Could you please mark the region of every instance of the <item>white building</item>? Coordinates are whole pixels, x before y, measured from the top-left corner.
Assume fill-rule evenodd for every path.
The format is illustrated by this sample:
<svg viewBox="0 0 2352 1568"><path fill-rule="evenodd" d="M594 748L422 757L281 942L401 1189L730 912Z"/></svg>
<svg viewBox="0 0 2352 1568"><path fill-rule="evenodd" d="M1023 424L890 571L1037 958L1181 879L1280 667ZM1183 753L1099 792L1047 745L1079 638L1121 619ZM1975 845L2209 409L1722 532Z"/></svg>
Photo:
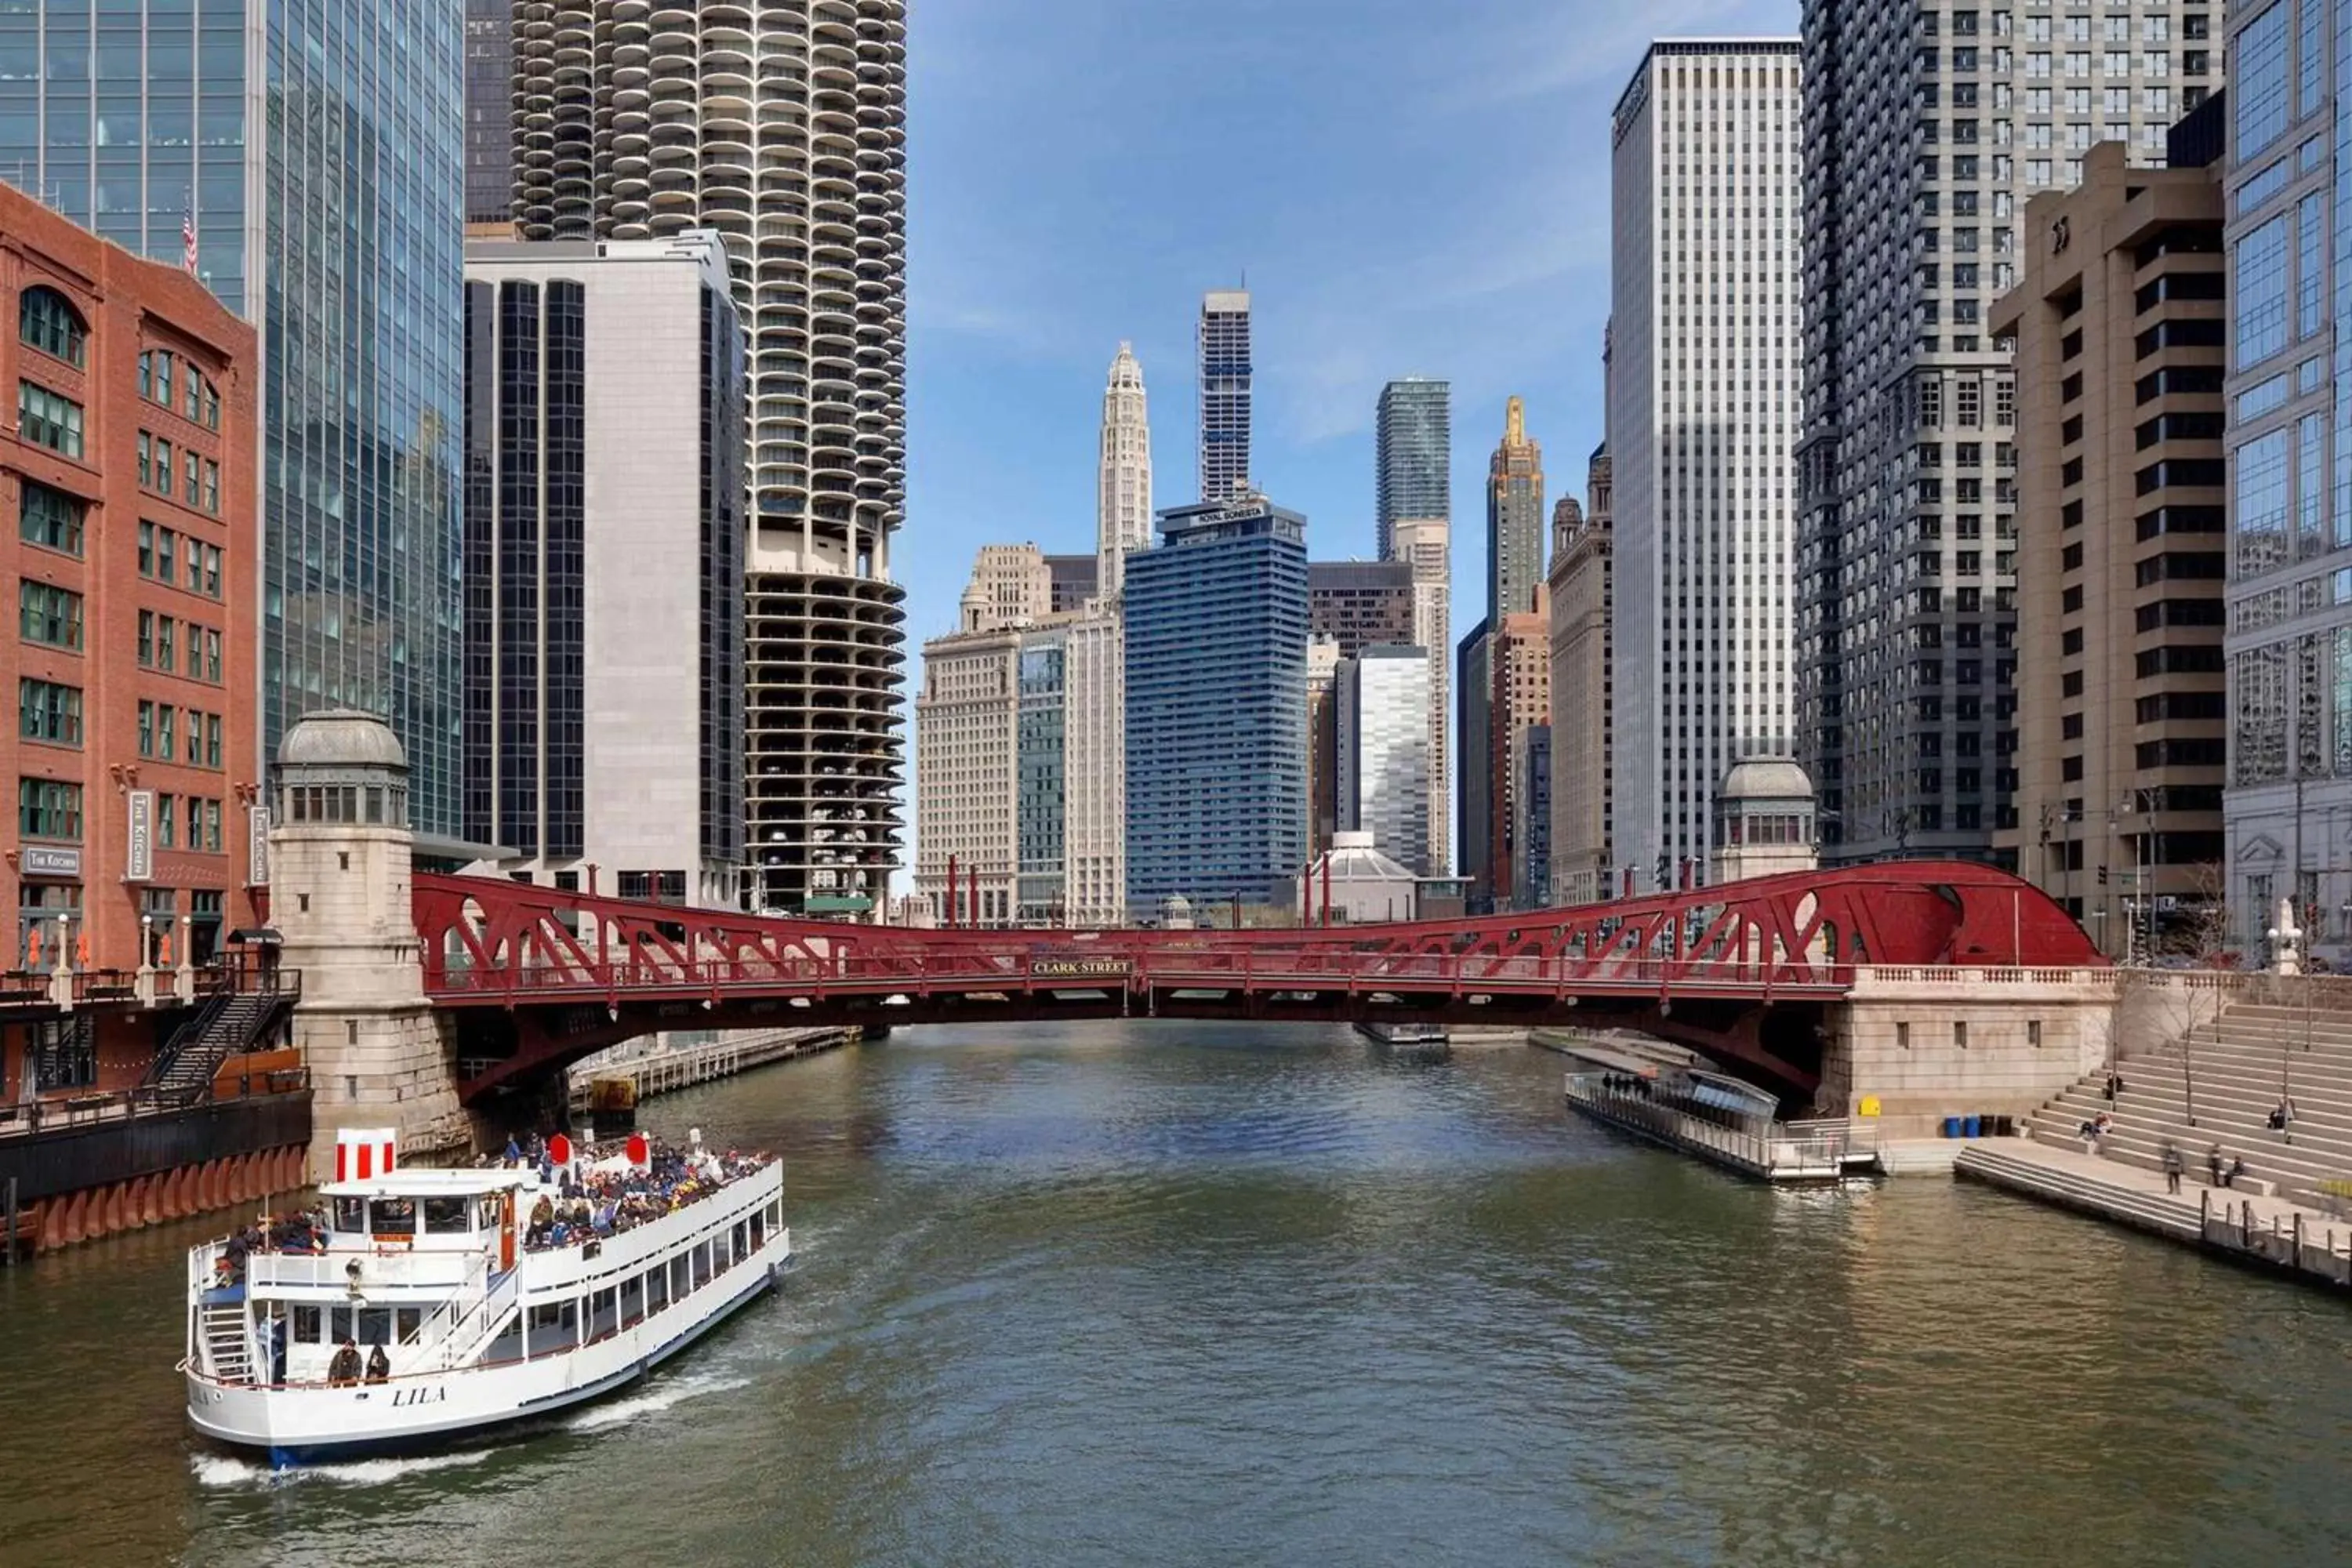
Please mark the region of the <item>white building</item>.
<svg viewBox="0 0 2352 1568"><path fill-rule="evenodd" d="M462 805L468 837L511 851L480 868L604 894L732 907L743 858L743 494L738 483L745 419L742 349L719 236L697 230L667 240L467 244L465 256L468 476L463 526L465 675Z"/></svg>
<svg viewBox="0 0 2352 1568"><path fill-rule="evenodd" d="M2008 668L2016 614L2016 386L2012 359L1984 325L1990 303L2016 283L2016 256L2053 238L2023 228L2024 202L2034 191L2078 184L2084 153L2095 142L2126 141L2134 163L2163 164L2167 129L2221 82L2221 29L2255 8L2174 0L1930 9L1906 0L1809 0L1804 8L1804 428L1795 461L1801 519L1796 624L1799 721L1793 749L1821 791L1823 859L1851 865L1904 852L1979 858L2014 817L2015 688ZM2289 43L2301 39L2303 97L2323 92L2334 71L2315 4L2292 24L2279 12L2264 47L2232 52L2281 80ZM2326 163L2323 141L2297 170Z"/></svg>
<svg viewBox="0 0 2352 1568"><path fill-rule="evenodd" d="M1412 921L1417 915L1420 883L1409 869L1376 847L1370 831L1339 831L1329 847L1310 861L1301 876L1298 904L1304 922L1320 925L1328 913L1333 924L1360 924Z"/></svg>
<svg viewBox="0 0 2352 1568"><path fill-rule="evenodd" d="M1014 919L1017 896L1016 797L1020 662L1023 635L1018 627L1000 626L934 637L925 644L922 686L916 707L918 847L916 889L941 924L1005 926Z"/></svg>
<svg viewBox="0 0 2352 1568"><path fill-rule="evenodd" d="M1198 328L1199 469L1201 500L1220 500L1250 490L1254 374L1252 358L1251 297L1245 290L1212 291L1203 296Z"/></svg>
<svg viewBox="0 0 2352 1568"><path fill-rule="evenodd" d="M1710 846L1713 787L1738 757L1790 735L1791 696L1790 586L1795 515L1790 466L1799 416L1799 202L1801 89L1797 39L1665 40L1654 44L1616 106L1613 133L1612 351L1607 420L1613 470L1615 854L1643 879L1675 885L1685 859L1703 870Z"/></svg>
<svg viewBox="0 0 2352 1568"><path fill-rule="evenodd" d="M1428 719L1430 766L1427 837L1422 860L1432 876L1444 876L1452 865L1451 757L1450 727L1453 642L1450 630L1450 521L1445 517L1396 519L1388 525L1392 558L1409 563L1413 570L1413 643L1427 651L1429 702Z"/></svg>
<svg viewBox="0 0 2352 1568"><path fill-rule="evenodd" d="M1153 487L1147 397L1140 367L1129 343L1122 342L1110 367L1104 399L1099 445L1097 595L1105 601L1116 599L1121 588L1125 555L1150 547Z"/></svg>
<svg viewBox="0 0 2352 1568"><path fill-rule="evenodd" d="M1366 647L1357 658L1341 661L1338 672L1338 797L1340 831L1370 833L1373 844L1419 875L1434 874L1422 860L1428 840L1430 754L1428 725L1428 658L1423 648L1381 645Z"/></svg>
<svg viewBox="0 0 2352 1568"><path fill-rule="evenodd" d="M1096 608L1069 623L1065 631L1066 885L1064 901L1066 924L1086 927L1118 925L1126 919L1124 686L1123 625L1115 606Z"/></svg>

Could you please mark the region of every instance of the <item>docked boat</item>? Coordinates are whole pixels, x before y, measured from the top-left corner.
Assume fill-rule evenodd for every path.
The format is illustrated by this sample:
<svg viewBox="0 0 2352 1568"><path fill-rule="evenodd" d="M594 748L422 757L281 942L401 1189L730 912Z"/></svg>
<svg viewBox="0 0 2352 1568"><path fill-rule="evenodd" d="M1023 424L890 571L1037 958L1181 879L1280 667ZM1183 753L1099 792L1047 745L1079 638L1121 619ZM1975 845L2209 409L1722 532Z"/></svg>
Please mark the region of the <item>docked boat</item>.
<svg viewBox="0 0 2352 1568"><path fill-rule="evenodd" d="M782 1166L770 1156L658 1152L639 1135L615 1150L573 1152L553 1140L554 1168L399 1169L390 1133L344 1133L315 1215L190 1250L184 1373L190 1424L204 1436L287 1465L413 1449L583 1404L629 1384L771 1287L791 1255L782 1212Z"/></svg>

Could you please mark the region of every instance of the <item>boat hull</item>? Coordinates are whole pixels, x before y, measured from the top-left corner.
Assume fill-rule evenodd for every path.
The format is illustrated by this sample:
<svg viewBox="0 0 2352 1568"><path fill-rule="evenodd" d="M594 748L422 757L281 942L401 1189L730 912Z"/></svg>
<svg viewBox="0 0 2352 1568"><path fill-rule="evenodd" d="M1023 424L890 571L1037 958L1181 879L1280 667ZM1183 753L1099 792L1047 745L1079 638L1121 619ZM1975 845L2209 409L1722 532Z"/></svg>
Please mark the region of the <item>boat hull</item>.
<svg viewBox="0 0 2352 1568"><path fill-rule="evenodd" d="M589 1344L529 1360L348 1387L268 1388L226 1384L192 1373L187 1377L189 1424L206 1439L243 1451L262 1453L278 1468L418 1452L499 1431L593 1402L627 1387L774 1287L790 1258L789 1234L782 1232L730 1272L742 1279L714 1280L721 1288L678 1303Z"/></svg>

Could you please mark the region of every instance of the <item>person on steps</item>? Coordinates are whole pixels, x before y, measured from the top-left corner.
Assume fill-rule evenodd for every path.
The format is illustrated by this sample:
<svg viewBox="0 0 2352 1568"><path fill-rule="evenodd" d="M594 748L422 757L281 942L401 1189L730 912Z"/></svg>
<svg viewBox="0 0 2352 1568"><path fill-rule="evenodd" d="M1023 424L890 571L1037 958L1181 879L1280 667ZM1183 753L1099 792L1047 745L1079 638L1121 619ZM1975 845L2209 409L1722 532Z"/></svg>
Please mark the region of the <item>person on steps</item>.
<svg viewBox="0 0 2352 1568"><path fill-rule="evenodd" d="M2215 1142L2210 1146L2207 1160L2209 1171L2209 1185L2218 1187L2221 1185L2223 1168L2223 1159L2219 1144Z"/></svg>
<svg viewBox="0 0 2352 1568"><path fill-rule="evenodd" d="M2161 1159L2162 1168L2166 1178L2168 1193L2178 1194L2180 1190L2184 1162L2177 1145L2168 1139L2162 1147Z"/></svg>
<svg viewBox="0 0 2352 1568"><path fill-rule="evenodd" d="M2223 1185L2233 1189L2236 1180L2245 1173L2246 1166L2242 1154L2233 1158L2223 1174Z"/></svg>

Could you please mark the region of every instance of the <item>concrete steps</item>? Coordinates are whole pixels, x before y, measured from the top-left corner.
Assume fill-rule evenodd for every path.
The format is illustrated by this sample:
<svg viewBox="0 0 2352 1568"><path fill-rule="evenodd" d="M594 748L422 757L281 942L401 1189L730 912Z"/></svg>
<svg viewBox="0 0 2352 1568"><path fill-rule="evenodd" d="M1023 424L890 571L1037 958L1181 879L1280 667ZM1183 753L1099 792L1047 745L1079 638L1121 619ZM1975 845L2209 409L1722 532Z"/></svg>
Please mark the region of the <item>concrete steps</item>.
<svg viewBox="0 0 2352 1568"><path fill-rule="evenodd" d="M1955 1174L1986 1182L2011 1191L2159 1234L2172 1239L2196 1242L2202 1237L2199 1206L2174 1198L2151 1196L2125 1186L2097 1182L2074 1173L1998 1151L1979 1142L1964 1150L1955 1163Z"/></svg>

